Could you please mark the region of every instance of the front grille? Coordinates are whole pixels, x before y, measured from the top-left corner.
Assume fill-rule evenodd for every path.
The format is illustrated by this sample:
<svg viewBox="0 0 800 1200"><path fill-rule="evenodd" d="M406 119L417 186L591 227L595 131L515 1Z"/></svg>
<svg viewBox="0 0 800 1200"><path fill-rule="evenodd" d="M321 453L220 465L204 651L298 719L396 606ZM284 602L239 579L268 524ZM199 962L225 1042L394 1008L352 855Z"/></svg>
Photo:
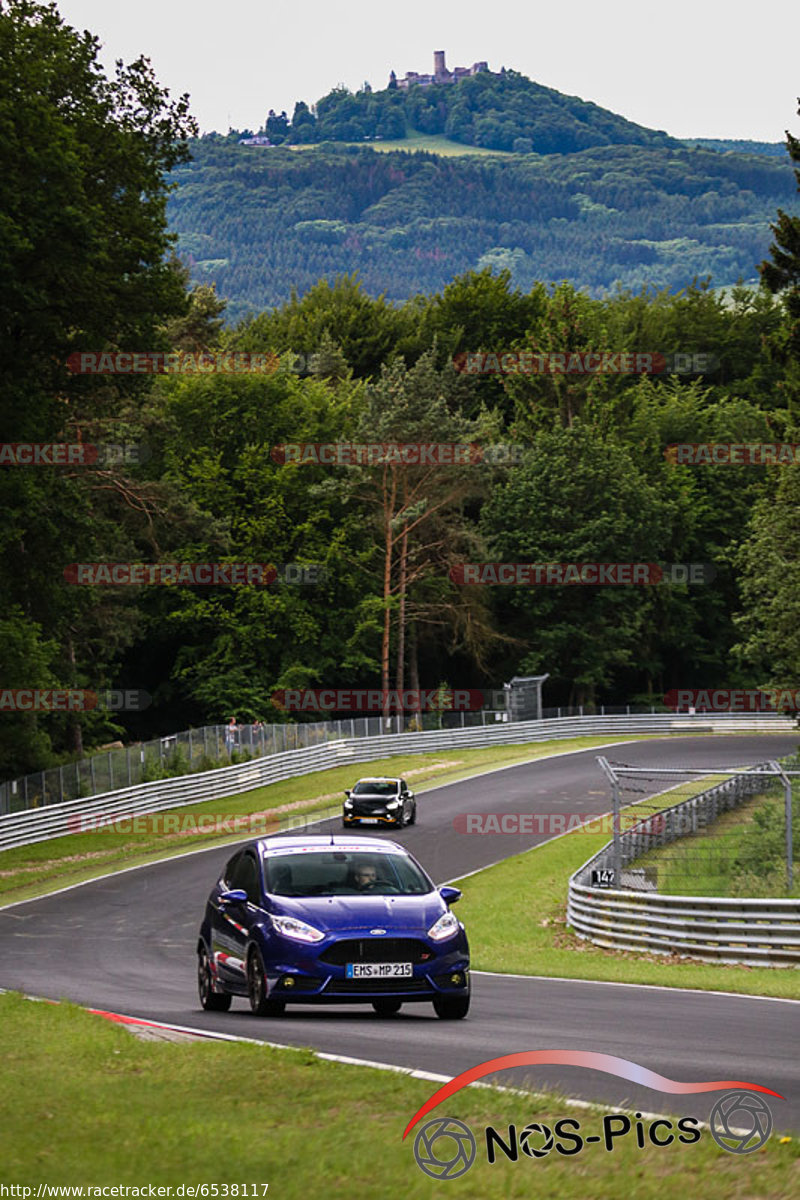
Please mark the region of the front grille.
<svg viewBox="0 0 800 1200"><path fill-rule="evenodd" d="M426 978L416 979L407 977L391 979L354 979L332 980L323 994L348 994L407 993L428 992L432 990L430 984Z"/></svg>
<svg viewBox="0 0 800 1200"><path fill-rule="evenodd" d="M343 966L348 963L379 962L409 962L416 964L430 961L435 955L423 941L416 939L375 936L371 938L351 939L344 939L337 942L319 956L322 961L330 965Z"/></svg>
<svg viewBox="0 0 800 1200"><path fill-rule="evenodd" d="M352 812L353 815L365 816L374 815L388 815L387 812L386 804L382 802L363 802L353 805Z"/></svg>

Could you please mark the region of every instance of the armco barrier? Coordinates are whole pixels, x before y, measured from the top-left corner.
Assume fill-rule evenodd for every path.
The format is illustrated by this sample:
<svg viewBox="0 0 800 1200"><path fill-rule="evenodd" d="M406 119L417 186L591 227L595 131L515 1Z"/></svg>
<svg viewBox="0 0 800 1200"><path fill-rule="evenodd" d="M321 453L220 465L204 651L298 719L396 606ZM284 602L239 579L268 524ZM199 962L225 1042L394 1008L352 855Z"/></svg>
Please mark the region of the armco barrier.
<svg viewBox="0 0 800 1200"><path fill-rule="evenodd" d="M210 801L316 771L402 754L589 736L623 737L632 734L653 734L750 731L792 732L796 727L791 719L778 715L676 715L668 713L621 716L587 716L514 723L498 723L492 726L385 735L327 742L318 746L279 753L206 772L140 784L87 799L59 803L0 817L0 850L64 836L74 831L74 818L79 815L93 818L126 817Z"/></svg>
<svg viewBox="0 0 800 1200"><path fill-rule="evenodd" d="M567 923L578 936L606 949L680 955L708 962L777 966L800 966L800 899L760 899L689 896L591 886L591 871L613 865L613 842L608 843L571 876L568 888ZM773 774L740 774L657 814L660 820L654 823L651 815L620 835L619 864L624 867L649 850L697 831L746 799L777 782Z"/></svg>

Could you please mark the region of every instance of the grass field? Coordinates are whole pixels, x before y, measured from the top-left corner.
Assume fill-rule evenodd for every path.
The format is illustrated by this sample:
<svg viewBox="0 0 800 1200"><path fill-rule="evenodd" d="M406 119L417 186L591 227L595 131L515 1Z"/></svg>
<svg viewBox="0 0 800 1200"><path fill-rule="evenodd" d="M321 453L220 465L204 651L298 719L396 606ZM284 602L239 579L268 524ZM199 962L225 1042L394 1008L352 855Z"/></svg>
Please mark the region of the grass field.
<svg viewBox="0 0 800 1200"><path fill-rule="evenodd" d="M406 138L355 143L328 143L337 146L344 146L356 150L365 147L381 152L404 151L411 152L420 150L445 156L468 155L495 156L506 158L515 156L512 152L465 145L451 140L443 135L428 134L411 130ZM300 151L317 149L319 144L293 145L291 149Z"/></svg>
<svg viewBox="0 0 800 1200"><path fill-rule="evenodd" d="M0 996L0 1025L4 1033L3 1086L0 1092L1 1184L36 1188L40 1185L145 1185L207 1185L206 1196L237 1196L278 1197L288 1200L319 1194L329 1200L395 1200L399 1195L414 1200L443 1195L494 1200L535 1196L563 1200L658 1200L684 1196L688 1187L710 1200L789 1200L800 1193L798 1138L781 1138L780 1100L771 1101L776 1131L761 1151L742 1157L719 1149L705 1129L696 1143L637 1147L635 1127L608 1152L603 1142L585 1146L572 1158L553 1152L546 1157L486 1163L484 1128L491 1124L508 1140L508 1126L573 1118L583 1135L602 1134L604 1110L574 1108L559 1096L523 1095L484 1088L467 1088L431 1114L456 1118L469 1126L478 1142L475 1163L463 1177L445 1183L425 1176L414 1160L413 1139L424 1120L402 1141L405 1125L439 1085L394 1073L323 1061L308 1051L279 1050L263 1044L142 1042L120 1028L70 1005L36 1004L9 993ZM675 1117L692 1115L705 1122L717 1094L683 1099ZM651 1112L668 1111L667 1097L654 1091Z"/></svg>
<svg viewBox="0 0 800 1200"><path fill-rule="evenodd" d="M754 796L732 811L724 814L709 828L665 846L657 848L640 857L631 866L657 868L659 891L679 895L772 898L800 898L800 863L796 864L794 874L795 887L787 891L787 874L783 855L784 799L773 796ZM773 828L778 836L770 838L772 854L761 857L752 839L758 838L763 847L764 834L754 818L757 812L764 814L766 809L774 817ZM740 857L752 859L752 865L746 869L736 866ZM794 822L800 817L796 792L794 798Z"/></svg>
<svg viewBox="0 0 800 1200"><path fill-rule="evenodd" d="M259 813L274 814L276 830L282 821L316 817L327 812L340 812L344 789L351 786L360 774L404 776L416 792L501 766L535 760L542 757L609 744L608 737L587 737L526 744L401 756L317 772L217 800L173 810L184 822L241 817ZM27 898L118 869L192 850L200 846L246 840L250 835L245 822L240 833L223 837L208 833L143 833L106 831L78 833L0 853L0 904ZM253 837L263 832L264 822L255 829ZM598 787L605 786L598 769Z"/></svg>

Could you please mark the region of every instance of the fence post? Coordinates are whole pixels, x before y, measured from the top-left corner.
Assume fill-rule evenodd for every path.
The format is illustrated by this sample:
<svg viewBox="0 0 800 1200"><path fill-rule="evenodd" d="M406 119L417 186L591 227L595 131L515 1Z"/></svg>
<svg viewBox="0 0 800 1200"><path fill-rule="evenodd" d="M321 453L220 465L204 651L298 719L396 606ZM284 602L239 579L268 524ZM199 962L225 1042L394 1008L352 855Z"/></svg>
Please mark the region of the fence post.
<svg viewBox="0 0 800 1200"><path fill-rule="evenodd" d="M791 892L793 885L793 836L792 785L791 780L777 761L773 761L770 765L781 778L784 786L785 812L785 835L787 892Z"/></svg>

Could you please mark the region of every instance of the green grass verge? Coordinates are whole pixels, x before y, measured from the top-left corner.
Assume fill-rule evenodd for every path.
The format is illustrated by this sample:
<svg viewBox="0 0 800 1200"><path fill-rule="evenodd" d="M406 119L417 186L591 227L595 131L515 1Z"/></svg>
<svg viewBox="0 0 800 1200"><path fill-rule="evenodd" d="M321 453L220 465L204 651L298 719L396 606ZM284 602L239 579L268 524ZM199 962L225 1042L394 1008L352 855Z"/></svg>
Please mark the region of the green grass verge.
<svg viewBox="0 0 800 1200"><path fill-rule="evenodd" d="M413 1132L402 1141L405 1125L438 1085L392 1073L322 1061L310 1053L243 1044L142 1042L118 1027L73 1006L34 1003L10 993L0 996L0 1019L5 1037L0 1113L3 1147L0 1181L6 1185L55 1185L218 1185L257 1186L257 1195L288 1200L313 1195L350 1200L354 1194L372 1200L450 1196L496 1198L558 1197L562 1199L653 1200L683 1196L689 1183L710 1200L743 1200L755 1197L788 1200L800 1192L798 1139L774 1134L760 1152L740 1157L719 1149L705 1129L696 1143L638 1149L635 1131L616 1141L611 1154L600 1144L586 1146L573 1158L558 1155L487 1165L483 1129L490 1124L508 1136L508 1125L570 1117L579 1121L582 1134L602 1133L602 1110L571 1109L560 1096L523 1096L490 1089L466 1089L434 1112L467 1122L479 1142L476 1162L462 1178L445 1183L425 1177L413 1159ZM706 1119L716 1096L687 1099L677 1114ZM776 1128L781 1129L780 1101L773 1101ZM660 1093L653 1093L653 1111L665 1108Z"/></svg>
<svg viewBox="0 0 800 1200"><path fill-rule="evenodd" d="M340 810L343 793L361 775L404 775L417 792L501 766L535 760L549 755L608 745L609 737L586 737L525 744L397 756L367 763L358 763L313 773L216 800L171 810L185 822L235 817L275 810L276 821ZM123 868L193 850L200 846L245 841L250 835L246 827L236 835L155 832L143 833L104 831L78 833L0 853L0 904L25 899ZM598 770L598 790L606 786ZM651 735L642 735L623 739L631 742ZM288 805L296 806L291 811L277 812ZM253 836L263 832L259 826Z"/></svg>
<svg viewBox="0 0 800 1200"><path fill-rule="evenodd" d="M458 913L469 933L473 969L497 972L728 991L800 999L800 972L789 969L708 964L670 956L608 951L575 936L566 926L566 897L568 877L610 840L607 832L587 833L577 830L463 879ZM641 806L645 815L675 802L674 794L669 792ZM717 781L711 775L704 781L697 781L691 785L699 791ZM623 810L628 816L637 810L633 805Z"/></svg>
<svg viewBox="0 0 800 1200"><path fill-rule="evenodd" d="M787 875L784 855L785 821L784 798L773 794L752 797L733 810L724 814L707 829L651 851L630 865L657 869L658 891L678 895L771 898L800 898L800 862L794 870L795 885L790 892L787 888ZM798 858L798 824L800 817L797 794L794 795L794 824L795 862Z"/></svg>

